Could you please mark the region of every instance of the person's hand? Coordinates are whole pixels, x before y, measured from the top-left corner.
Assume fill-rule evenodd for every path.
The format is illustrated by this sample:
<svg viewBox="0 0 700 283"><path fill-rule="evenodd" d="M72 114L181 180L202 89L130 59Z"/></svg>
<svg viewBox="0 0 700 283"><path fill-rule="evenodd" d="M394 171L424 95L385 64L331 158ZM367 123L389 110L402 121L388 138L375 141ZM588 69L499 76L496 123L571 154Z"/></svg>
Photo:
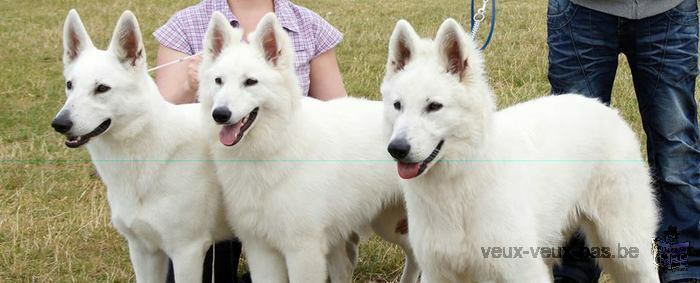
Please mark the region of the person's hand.
<svg viewBox="0 0 700 283"><path fill-rule="evenodd" d="M187 61L188 66L187 75L187 88L192 91L196 92L198 88L199 83L198 74L198 69L202 59L201 56L197 56L193 57Z"/></svg>

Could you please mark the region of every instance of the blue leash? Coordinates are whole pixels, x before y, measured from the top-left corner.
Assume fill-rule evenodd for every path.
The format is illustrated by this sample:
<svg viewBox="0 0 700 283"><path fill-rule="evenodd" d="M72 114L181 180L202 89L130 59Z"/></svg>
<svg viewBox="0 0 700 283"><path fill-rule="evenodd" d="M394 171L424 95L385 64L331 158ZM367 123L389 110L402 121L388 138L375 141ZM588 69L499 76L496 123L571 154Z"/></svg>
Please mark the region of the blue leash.
<svg viewBox="0 0 700 283"><path fill-rule="evenodd" d="M485 41L480 49L482 51L486 49L486 48L489 44L492 38L494 30L496 17L496 0L491 0L491 8L492 12L491 17L491 22L489 32L487 36ZM471 0L470 26L470 31L473 31L474 27L475 4L474 1L476 0Z"/></svg>

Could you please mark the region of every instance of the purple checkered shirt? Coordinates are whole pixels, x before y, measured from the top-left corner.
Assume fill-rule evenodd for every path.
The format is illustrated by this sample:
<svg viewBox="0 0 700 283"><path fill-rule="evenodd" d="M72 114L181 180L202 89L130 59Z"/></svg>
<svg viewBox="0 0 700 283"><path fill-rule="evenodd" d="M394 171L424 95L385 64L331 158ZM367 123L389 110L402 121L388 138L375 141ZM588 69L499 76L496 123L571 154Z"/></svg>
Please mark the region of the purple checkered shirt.
<svg viewBox="0 0 700 283"><path fill-rule="evenodd" d="M342 39L342 34L320 16L310 10L292 3L286 0L274 0L274 9L281 25L288 33L292 40L296 55L295 62L295 67L303 93L308 96L310 81L310 61L319 55L335 47ZM200 52L203 48L203 41L210 18L214 11L218 11L224 14L234 27L238 26L238 22L228 5L227 0L204 0L198 4L188 7L178 12L164 25L157 30L153 34L160 44L171 49L190 55Z"/></svg>

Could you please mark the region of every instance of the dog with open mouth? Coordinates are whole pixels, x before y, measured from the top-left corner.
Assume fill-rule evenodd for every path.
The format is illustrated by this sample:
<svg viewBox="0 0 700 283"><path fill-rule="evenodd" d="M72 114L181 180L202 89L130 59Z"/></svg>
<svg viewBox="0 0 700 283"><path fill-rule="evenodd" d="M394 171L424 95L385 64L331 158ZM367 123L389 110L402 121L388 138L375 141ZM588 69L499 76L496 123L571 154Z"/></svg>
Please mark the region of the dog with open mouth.
<svg viewBox="0 0 700 283"><path fill-rule="evenodd" d="M85 145L106 188L113 226L128 240L129 251L137 282L165 282L168 271L168 257L173 260L175 280L179 282L201 282L205 253L213 242L230 239L234 237L224 218L220 190L212 163L199 105L172 105L162 98L153 80L147 73L146 56L138 23L134 15L128 11L124 12L118 22L108 49L103 51L95 48L76 11L71 9L65 21L63 41L66 102L50 124L56 131L66 136L65 146L75 148Z"/></svg>
<svg viewBox="0 0 700 283"><path fill-rule="evenodd" d="M246 42L242 42L243 32L232 27L222 14L214 13L204 42L205 50L199 72L200 80L199 98L210 127L209 137L216 162L217 174L222 185L229 223L235 230L245 249L253 282L327 282L351 282L354 265L353 253L345 244L352 241L354 232L365 231L369 225L382 238L400 245L406 253L406 264L401 282L417 282L419 273L405 234L399 229L405 214L401 192L391 164L375 161L389 158L382 143L383 127L375 121L381 117L381 102L350 98L339 99L325 102L302 96L294 69L294 54L289 37L272 12L264 16Z"/></svg>
<svg viewBox="0 0 700 283"><path fill-rule="evenodd" d="M234 123L229 123L228 119L230 119L230 111L223 109L215 109L212 114L215 121L223 125L219 134L219 138L222 144L226 146L232 146L240 141L247 130L251 127L255 120L259 108L256 108L241 120Z"/></svg>
<svg viewBox="0 0 700 283"><path fill-rule="evenodd" d="M111 119L107 119L103 122L98 125L95 129L88 133L83 135L73 135L69 132L72 128L72 122L70 118L70 112L71 111L67 110L62 112L52 121L51 125L54 129L56 131L62 134L66 135L65 145L70 148L77 148L89 142L90 138L98 136L106 131L110 127L111 123Z"/></svg>
<svg viewBox="0 0 700 283"><path fill-rule="evenodd" d="M648 170L641 156L640 145L634 133L617 112L594 100L578 95L550 96L523 103L498 111L484 69L483 59L472 40L456 21L448 18L440 27L434 40L420 38L408 22L402 20L398 22L390 38L386 72L381 88L384 105L384 121L390 135L387 150L394 159L404 192L408 214L409 238L422 271L422 282L552 282L552 266L557 259L548 255L532 254L504 258L502 254L490 254L492 248L512 247L536 251L541 247L562 247L580 225L591 248L633 247L639 252L635 258L597 258L598 264L618 282L659 282L651 249L658 221L658 213Z"/></svg>

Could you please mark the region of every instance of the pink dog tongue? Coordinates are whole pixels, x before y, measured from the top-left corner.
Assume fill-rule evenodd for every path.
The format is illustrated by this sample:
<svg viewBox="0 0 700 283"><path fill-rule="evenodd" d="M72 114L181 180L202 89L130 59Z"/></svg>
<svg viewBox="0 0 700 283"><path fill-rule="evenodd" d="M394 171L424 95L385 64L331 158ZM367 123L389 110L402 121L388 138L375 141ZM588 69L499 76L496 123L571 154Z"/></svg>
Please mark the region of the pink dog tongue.
<svg viewBox="0 0 700 283"><path fill-rule="evenodd" d="M221 130L219 135L220 141L223 145L227 146L231 146L235 144L236 141L241 129L243 125L243 123L239 122L231 125L227 125L223 126Z"/></svg>
<svg viewBox="0 0 700 283"><path fill-rule="evenodd" d="M397 165L398 173L401 178L405 179L409 179L413 178L417 176L420 169L420 164L418 163L406 163L398 162Z"/></svg>

